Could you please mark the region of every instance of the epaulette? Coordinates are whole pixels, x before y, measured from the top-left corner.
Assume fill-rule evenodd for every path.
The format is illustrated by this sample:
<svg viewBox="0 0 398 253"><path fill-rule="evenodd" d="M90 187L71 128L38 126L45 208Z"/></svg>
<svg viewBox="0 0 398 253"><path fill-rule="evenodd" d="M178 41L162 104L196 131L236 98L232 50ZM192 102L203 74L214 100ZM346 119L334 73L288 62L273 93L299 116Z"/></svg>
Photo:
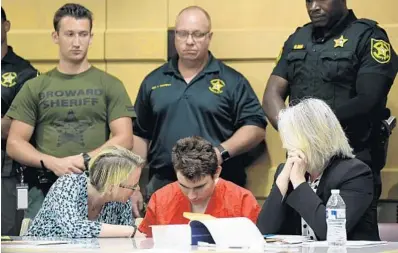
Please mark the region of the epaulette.
<svg viewBox="0 0 398 253"><path fill-rule="evenodd" d="M360 18L362 19L356 19L358 20L354 21L355 24L355 22L365 24L372 27L376 27L378 23L377 21L376 23L376 21L364 18Z"/></svg>
<svg viewBox="0 0 398 253"><path fill-rule="evenodd" d="M310 22L305 24L301 27L299 27L295 30L297 31L301 29L309 26L313 24Z"/></svg>

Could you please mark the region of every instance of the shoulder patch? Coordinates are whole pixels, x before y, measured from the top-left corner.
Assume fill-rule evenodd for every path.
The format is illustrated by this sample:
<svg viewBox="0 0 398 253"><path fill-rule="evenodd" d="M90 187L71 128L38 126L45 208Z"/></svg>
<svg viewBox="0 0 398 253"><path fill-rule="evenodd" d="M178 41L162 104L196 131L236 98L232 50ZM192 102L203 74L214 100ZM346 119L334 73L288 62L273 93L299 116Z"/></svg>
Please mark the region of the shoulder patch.
<svg viewBox="0 0 398 253"><path fill-rule="evenodd" d="M17 81L16 81L18 76L16 72L6 72L1 75L1 85L5 87L10 88L16 85Z"/></svg>
<svg viewBox="0 0 398 253"><path fill-rule="evenodd" d="M391 47L389 43L383 40L379 40L377 39L371 38L371 55L374 60L382 64L384 64L390 62L391 56Z"/></svg>

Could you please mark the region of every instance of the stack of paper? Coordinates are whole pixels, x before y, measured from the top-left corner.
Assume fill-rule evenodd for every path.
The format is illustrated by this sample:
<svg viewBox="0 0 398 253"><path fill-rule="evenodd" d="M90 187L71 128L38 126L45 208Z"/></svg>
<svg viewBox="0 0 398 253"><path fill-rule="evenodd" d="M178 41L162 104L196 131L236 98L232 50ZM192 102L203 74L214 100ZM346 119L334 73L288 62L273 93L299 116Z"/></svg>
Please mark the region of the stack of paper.
<svg viewBox="0 0 398 253"><path fill-rule="evenodd" d="M347 241L346 245L344 246L347 248L359 248L370 247L387 244L387 242L385 241ZM303 246L312 247L328 247L328 242L326 241L316 241L312 242L305 242L304 241Z"/></svg>

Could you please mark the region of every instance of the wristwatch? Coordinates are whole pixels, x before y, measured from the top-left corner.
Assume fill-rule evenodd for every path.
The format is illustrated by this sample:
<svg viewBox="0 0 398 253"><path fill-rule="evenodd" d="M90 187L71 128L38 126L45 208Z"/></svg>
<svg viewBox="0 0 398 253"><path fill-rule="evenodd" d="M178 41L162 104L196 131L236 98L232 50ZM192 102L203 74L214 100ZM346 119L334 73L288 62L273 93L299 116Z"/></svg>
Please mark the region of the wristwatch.
<svg viewBox="0 0 398 253"><path fill-rule="evenodd" d="M84 165L87 171L89 168L89 163L91 159L91 157L86 153L82 153L82 154L84 161Z"/></svg>
<svg viewBox="0 0 398 253"><path fill-rule="evenodd" d="M221 157L223 161L224 162L230 159L230 155L228 151L221 145L217 146L217 148L219 151L221 155Z"/></svg>

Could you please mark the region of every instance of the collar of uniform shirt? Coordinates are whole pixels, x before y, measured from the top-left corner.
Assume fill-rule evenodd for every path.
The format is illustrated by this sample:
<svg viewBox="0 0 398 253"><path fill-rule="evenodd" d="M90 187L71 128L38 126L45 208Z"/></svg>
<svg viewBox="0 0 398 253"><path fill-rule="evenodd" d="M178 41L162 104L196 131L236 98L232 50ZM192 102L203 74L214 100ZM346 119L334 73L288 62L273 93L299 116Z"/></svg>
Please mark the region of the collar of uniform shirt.
<svg viewBox="0 0 398 253"><path fill-rule="evenodd" d="M350 9L346 15L344 16L335 24L329 29L326 32L322 29L314 29L313 32L313 37L316 42L322 42L333 36L338 35L346 28L348 24L356 20L357 20L357 18L352 10Z"/></svg>
<svg viewBox="0 0 398 253"><path fill-rule="evenodd" d="M204 73L207 73L220 72L220 68L215 58L209 50L209 53L208 62L206 65L203 70ZM168 61L167 67L164 71L164 73L170 73L179 74L179 71L177 66L178 60L178 55L173 56L175 57L170 58L169 63Z"/></svg>
<svg viewBox="0 0 398 253"><path fill-rule="evenodd" d="M4 56L2 60L2 64L5 63L15 63L16 61L16 54L14 52L12 47L10 46L8 46L8 50L6 55Z"/></svg>

